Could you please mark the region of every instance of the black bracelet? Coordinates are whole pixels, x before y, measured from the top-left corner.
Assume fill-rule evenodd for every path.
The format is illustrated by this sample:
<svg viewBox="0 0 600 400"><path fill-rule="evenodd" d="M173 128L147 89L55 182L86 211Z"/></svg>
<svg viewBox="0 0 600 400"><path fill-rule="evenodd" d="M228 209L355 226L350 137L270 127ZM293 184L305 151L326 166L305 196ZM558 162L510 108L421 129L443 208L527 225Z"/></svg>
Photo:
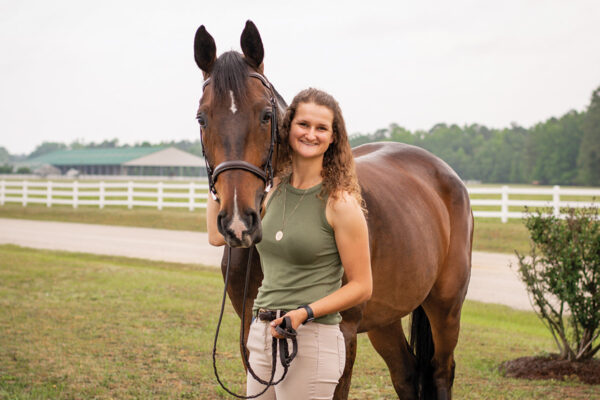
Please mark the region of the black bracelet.
<svg viewBox="0 0 600 400"><path fill-rule="evenodd" d="M308 315L307 319L302 323L303 325L309 322L311 322L315 319L313 310L312 309L309 305L303 305L297 308L300 309L302 308L306 310Z"/></svg>

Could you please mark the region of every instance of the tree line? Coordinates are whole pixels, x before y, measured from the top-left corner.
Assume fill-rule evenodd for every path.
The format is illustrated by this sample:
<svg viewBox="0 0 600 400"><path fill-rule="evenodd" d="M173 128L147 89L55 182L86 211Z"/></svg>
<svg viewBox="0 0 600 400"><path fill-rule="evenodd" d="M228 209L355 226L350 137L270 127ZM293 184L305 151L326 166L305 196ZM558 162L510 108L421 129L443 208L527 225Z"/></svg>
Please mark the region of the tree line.
<svg viewBox="0 0 600 400"><path fill-rule="evenodd" d="M446 161L459 175L463 180L474 180L489 183L527 183L600 186L600 87L593 92L588 108L584 112L570 111L559 118L552 117L529 128L525 128L515 124L503 129L491 129L479 124L461 126L442 123L434 125L429 131L419 130L412 132L395 123L371 133L351 135L350 142L352 147L371 142L386 141L402 142L424 148ZM12 163L28 158L33 158L53 151L65 149L130 147L126 144L120 145L117 138L97 143L73 142L69 145L57 142L44 142L26 157L13 156L0 146L0 173L9 173L13 171ZM157 146L172 146L199 156L202 152L200 140L164 141L158 144L146 142L135 144L142 147Z"/></svg>
<svg viewBox="0 0 600 400"><path fill-rule="evenodd" d="M402 142L424 148L446 161L459 175L463 180L474 180L492 183L527 183L600 186L600 87L593 92L590 104L585 112L570 111L559 118L552 117L527 129L515 124L503 129L490 129L482 125L476 124L461 126L441 123L434 126L428 131L409 131L396 124L369 134L357 134L352 136L350 142L353 147L369 142L388 141Z"/></svg>

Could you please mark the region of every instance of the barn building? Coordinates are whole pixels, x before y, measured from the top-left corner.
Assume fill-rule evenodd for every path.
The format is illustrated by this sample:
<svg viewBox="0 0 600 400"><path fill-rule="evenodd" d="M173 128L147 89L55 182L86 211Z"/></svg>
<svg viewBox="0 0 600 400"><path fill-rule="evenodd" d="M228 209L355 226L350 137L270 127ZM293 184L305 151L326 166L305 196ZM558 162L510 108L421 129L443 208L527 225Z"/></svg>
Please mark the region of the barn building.
<svg viewBox="0 0 600 400"><path fill-rule="evenodd" d="M81 175L117 175L140 176L178 176L201 177L206 176L206 168L204 159L173 147L132 147L128 148L106 148L92 149L60 150L31 159L25 161L33 168L45 165L50 165L60 170L63 175L68 171L75 170Z"/></svg>

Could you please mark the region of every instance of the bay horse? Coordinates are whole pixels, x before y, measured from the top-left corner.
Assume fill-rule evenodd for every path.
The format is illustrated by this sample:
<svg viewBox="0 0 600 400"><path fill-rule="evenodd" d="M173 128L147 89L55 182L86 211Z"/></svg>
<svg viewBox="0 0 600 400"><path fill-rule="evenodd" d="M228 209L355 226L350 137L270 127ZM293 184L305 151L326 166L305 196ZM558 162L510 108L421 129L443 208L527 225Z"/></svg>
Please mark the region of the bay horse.
<svg viewBox="0 0 600 400"><path fill-rule="evenodd" d="M373 278L373 294L369 301L341 313L343 320L340 325L346 344L346 365L334 395L335 399L347 399L357 347L357 333L366 332L373 346L387 364L396 394L403 399L451 399L455 365L453 353L458 341L461 310L470 278L473 220L468 193L460 178L446 163L423 149L405 144L377 142L353 149L359 181L366 204ZM198 117L212 191L219 201L218 228L231 249L231 260L227 257L227 245L222 260L222 272L230 261L231 275L227 293L237 314L245 313L244 339L248 335L252 304L263 277L257 253L251 260L251 278L247 306L242 310L242 294L250 247L262 239L260 212L265 189L271 181L269 165L276 159L272 135L278 133L274 126L287 105L264 75L262 39L255 25L248 20L241 36L242 54L231 50L217 57L214 39L202 25L196 32L194 43L195 60L206 80L198 111ZM401 319L412 313L410 344L403 330Z"/></svg>

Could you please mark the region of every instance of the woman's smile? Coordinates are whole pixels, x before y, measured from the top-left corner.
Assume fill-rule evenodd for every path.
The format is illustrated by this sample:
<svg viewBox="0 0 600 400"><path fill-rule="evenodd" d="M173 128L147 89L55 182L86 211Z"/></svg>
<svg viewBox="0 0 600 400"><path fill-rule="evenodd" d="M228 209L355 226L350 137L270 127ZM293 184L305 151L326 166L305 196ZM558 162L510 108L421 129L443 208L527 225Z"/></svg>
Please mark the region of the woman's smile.
<svg viewBox="0 0 600 400"><path fill-rule="evenodd" d="M329 146L333 141L333 112L327 107L311 103L300 103L298 107L290 128L289 141L291 147L295 155L304 158L318 158L322 157Z"/></svg>

